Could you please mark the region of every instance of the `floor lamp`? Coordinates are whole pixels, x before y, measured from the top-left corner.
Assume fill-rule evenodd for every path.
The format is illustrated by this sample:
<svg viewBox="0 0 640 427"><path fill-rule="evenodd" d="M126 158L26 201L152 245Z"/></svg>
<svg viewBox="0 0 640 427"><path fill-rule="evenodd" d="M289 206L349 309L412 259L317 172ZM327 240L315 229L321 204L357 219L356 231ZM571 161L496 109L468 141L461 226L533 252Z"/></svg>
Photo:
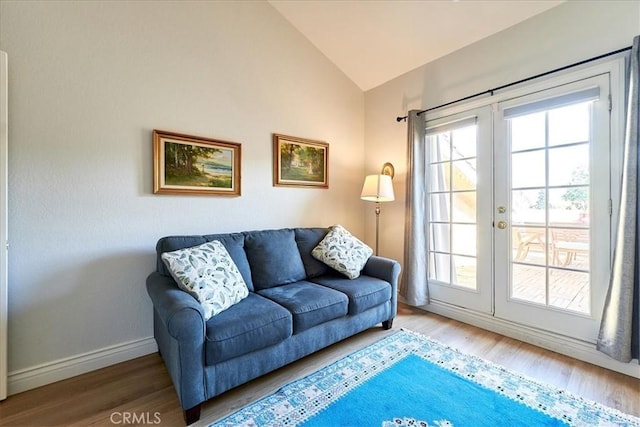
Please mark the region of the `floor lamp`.
<svg viewBox="0 0 640 427"><path fill-rule="evenodd" d="M367 201L375 202L376 204L375 210L376 216L376 232L375 255L378 255L379 237L379 227L380 203L389 202L394 201L394 194L391 176L389 175L377 174L379 175L368 175L365 179L361 194L361 199Z"/></svg>

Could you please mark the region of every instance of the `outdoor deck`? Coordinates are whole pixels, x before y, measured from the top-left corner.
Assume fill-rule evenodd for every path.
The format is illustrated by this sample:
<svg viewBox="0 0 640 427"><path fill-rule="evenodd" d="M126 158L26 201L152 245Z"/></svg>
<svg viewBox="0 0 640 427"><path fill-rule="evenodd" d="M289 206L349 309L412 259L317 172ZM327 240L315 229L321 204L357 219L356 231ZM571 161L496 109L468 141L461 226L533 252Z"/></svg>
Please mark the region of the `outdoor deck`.
<svg viewBox="0 0 640 427"><path fill-rule="evenodd" d="M589 274L584 272L589 269L589 262L587 253L576 253L574 258L570 264L557 266L550 263L549 270L549 306L584 313L590 313ZM525 258L521 260L522 264L514 264L513 275L513 297L542 304L545 304L545 261L543 252L531 249Z"/></svg>

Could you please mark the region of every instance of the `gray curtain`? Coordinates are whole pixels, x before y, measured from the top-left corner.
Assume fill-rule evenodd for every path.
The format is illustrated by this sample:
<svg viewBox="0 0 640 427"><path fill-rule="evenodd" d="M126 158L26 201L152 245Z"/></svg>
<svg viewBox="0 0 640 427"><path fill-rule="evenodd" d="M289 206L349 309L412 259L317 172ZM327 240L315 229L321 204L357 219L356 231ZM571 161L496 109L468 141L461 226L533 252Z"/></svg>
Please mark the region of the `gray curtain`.
<svg viewBox="0 0 640 427"><path fill-rule="evenodd" d="M640 153L638 136L639 132L639 115L640 93L639 88L640 36L635 36L633 43L629 71L629 96L627 105L621 204L617 231L612 274L603 314L597 345L598 350L621 362L629 362L634 358L638 358L640 337L639 321L640 317L639 307L640 303L639 278L640 263L639 232L638 166Z"/></svg>
<svg viewBox="0 0 640 427"><path fill-rule="evenodd" d="M418 115L418 110L413 110L408 113L408 138L406 199L404 260L402 281L400 293L404 298L406 303L413 306L421 306L427 304L429 300L427 281L428 267L427 244L428 240L426 219L426 170L427 148L425 144L425 127L424 118Z"/></svg>

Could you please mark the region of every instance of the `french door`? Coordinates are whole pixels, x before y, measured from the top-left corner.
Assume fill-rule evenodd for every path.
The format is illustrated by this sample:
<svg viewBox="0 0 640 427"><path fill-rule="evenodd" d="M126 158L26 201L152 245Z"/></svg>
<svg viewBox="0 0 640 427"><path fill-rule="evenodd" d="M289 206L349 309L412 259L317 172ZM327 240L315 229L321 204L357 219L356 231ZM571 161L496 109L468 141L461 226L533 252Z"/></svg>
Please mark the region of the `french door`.
<svg viewBox="0 0 640 427"><path fill-rule="evenodd" d="M612 164L610 108L610 72L592 73L585 77L556 79L542 88L520 89L467 109L463 107L427 114L426 122L429 255L429 292L433 300L489 314L508 321L588 341L595 342L610 271L611 249Z"/></svg>
<svg viewBox="0 0 640 427"><path fill-rule="evenodd" d="M606 74L499 103L495 117L495 182L494 223L496 296L495 316L588 341L595 341L599 327L601 310L608 283L610 251L610 193L609 82Z"/></svg>
<svg viewBox="0 0 640 427"><path fill-rule="evenodd" d="M429 216L429 289L431 298L485 313L492 313L492 257L491 228L487 226L491 221L492 196L490 108L484 107L449 115L428 121L426 130Z"/></svg>

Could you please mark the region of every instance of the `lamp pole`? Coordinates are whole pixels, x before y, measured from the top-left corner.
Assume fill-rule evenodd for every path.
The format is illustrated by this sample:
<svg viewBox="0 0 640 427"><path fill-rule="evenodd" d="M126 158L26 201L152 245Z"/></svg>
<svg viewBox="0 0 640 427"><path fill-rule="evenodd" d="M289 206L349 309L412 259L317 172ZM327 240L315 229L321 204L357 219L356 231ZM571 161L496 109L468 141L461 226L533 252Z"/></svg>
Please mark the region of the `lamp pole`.
<svg viewBox="0 0 640 427"><path fill-rule="evenodd" d="M375 249L375 253L376 257L378 255L379 237L379 219L381 210L379 202L376 202L375 212L376 216L376 234Z"/></svg>

